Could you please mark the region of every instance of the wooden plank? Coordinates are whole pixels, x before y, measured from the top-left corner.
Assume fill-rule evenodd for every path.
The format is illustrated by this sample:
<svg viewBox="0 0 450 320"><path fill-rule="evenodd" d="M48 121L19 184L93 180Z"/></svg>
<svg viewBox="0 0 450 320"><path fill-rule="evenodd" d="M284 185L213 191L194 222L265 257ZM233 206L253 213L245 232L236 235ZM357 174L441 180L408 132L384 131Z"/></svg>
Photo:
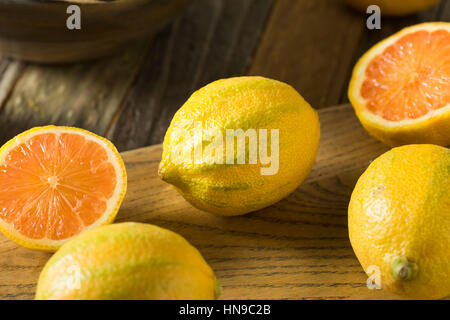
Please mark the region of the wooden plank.
<svg viewBox="0 0 450 320"><path fill-rule="evenodd" d="M2 144L20 132L35 126L52 124L77 126L104 135L112 119L136 74L150 41L148 41L119 55L99 61L89 63L59 66L27 65L9 98L0 111L0 144ZM0 98L3 92L8 92L8 87L13 81L4 76L0 83ZM20 64L15 69L20 69Z"/></svg>
<svg viewBox="0 0 450 320"><path fill-rule="evenodd" d="M382 25L380 30L368 30L366 27L353 57L351 66L348 71L346 85L341 95L340 103L344 104L349 102L347 95L347 85L350 80L353 67L361 56L368 50L377 43L404 28L413 25L420 23L434 21L450 21L450 0L442 0L440 4L422 12L412 15L401 17L382 17Z"/></svg>
<svg viewBox="0 0 450 320"><path fill-rule="evenodd" d="M318 158L314 168L305 182L290 196L269 208L243 216L235 217L219 217L194 209L170 186L159 179L157 172L162 150L160 145L123 153L129 177L128 192L116 221L136 221L156 224L180 233L199 249L215 271L223 287L222 299L375 299L396 298L384 291L366 289L366 277L353 252L348 239L347 222L347 207L351 193L357 179L372 160L388 149L367 135L356 118L351 107L347 105L321 110L319 114L323 130ZM32 298L39 272L50 255L25 249L0 235L0 299L21 299Z"/></svg>
<svg viewBox="0 0 450 320"><path fill-rule="evenodd" d="M363 16L347 8L342 1L316 0L278 0L275 5L265 33L263 37L250 70L250 74L266 76L287 82L295 87L304 96L306 100L316 108L325 107L339 103L342 91L346 85L347 72L351 65L356 48L364 26Z"/></svg>
<svg viewBox="0 0 450 320"><path fill-rule="evenodd" d="M440 9L440 13L439 20L442 21L450 22L450 0L442 0L442 1Z"/></svg>
<svg viewBox="0 0 450 320"><path fill-rule="evenodd" d="M0 57L0 110L8 98L24 68L24 63L6 58Z"/></svg>
<svg viewBox="0 0 450 320"><path fill-rule="evenodd" d="M108 135L121 151L162 142L164 134L175 112L193 92L209 82L226 77L244 74L248 68L253 52L263 28L273 0L215 0L197 0L176 23L159 35L145 64L123 107L123 111L113 125Z"/></svg>

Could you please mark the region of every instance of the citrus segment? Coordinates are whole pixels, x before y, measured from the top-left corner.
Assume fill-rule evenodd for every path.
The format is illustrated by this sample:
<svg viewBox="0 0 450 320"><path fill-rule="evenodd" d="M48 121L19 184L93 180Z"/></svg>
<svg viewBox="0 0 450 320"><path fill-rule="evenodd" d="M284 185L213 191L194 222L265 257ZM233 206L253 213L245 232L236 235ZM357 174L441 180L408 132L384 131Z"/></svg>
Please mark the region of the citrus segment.
<svg viewBox="0 0 450 320"><path fill-rule="evenodd" d="M450 32L443 30L430 31L420 30L401 37L370 62L366 70L366 78L361 88L361 96L367 100L367 106L369 110L387 120L396 121L407 119L416 119L425 115L429 112L447 106L450 102Z"/></svg>
<svg viewBox="0 0 450 320"><path fill-rule="evenodd" d="M361 122L370 134L387 144L393 146L418 143L428 143L446 146L450 143L450 23L441 22L437 23L426 23L406 28L381 42L369 50L358 62L354 69L349 88L349 98Z"/></svg>
<svg viewBox="0 0 450 320"><path fill-rule="evenodd" d="M23 133L3 146L0 152L0 228L15 241L30 248L52 250L56 249L66 240L78 234L84 230L113 220L126 191L126 175L123 163L115 147L108 141L84 130L74 128L50 126L32 129Z"/></svg>

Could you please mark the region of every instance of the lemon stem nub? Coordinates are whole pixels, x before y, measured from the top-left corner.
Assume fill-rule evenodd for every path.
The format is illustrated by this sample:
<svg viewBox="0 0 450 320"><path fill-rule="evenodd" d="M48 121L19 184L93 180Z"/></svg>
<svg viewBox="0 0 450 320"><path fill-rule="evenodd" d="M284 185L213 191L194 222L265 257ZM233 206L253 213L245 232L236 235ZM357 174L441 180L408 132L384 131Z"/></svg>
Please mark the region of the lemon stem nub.
<svg viewBox="0 0 450 320"><path fill-rule="evenodd" d="M416 276L418 269L417 265L414 263L403 257L396 257L392 262L392 271L393 275L397 280L406 281L411 280Z"/></svg>

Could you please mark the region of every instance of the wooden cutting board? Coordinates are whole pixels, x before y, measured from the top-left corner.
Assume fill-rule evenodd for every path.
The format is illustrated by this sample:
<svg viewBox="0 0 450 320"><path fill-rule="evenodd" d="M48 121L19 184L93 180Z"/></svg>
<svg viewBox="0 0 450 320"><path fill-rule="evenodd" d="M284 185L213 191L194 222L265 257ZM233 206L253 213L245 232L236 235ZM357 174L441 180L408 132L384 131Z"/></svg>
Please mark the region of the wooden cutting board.
<svg viewBox="0 0 450 320"><path fill-rule="evenodd" d="M158 178L157 170L163 148L159 145L123 153L129 176L127 196L117 218L117 222L132 221L151 223L170 229L182 235L200 250L219 278L223 287L222 299L373 299L396 298L381 290L369 290L366 286L366 277L352 250L348 237L347 222L347 207L352 190L358 178L371 161L389 149L367 135L362 128L349 105L326 108L319 112L322 128L321 144L316 164L306 181L290 196L278 203L261 211L238 217L217 217L193 208L170 186ZM33 299L39 273L51 254L28 250L19 246L0 234L0 299Z"/></svg>

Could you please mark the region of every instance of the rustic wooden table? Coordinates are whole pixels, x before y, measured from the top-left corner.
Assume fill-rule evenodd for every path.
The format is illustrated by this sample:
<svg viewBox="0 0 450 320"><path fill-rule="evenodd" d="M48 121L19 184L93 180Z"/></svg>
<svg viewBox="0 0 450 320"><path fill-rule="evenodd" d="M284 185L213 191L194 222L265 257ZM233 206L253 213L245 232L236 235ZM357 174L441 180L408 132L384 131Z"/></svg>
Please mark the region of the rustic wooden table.
<svg viewBox="0 0 450 320"><path fill-rule="evenodd" d="M381 31L370 31L365 28L365 15L350 10L337 0L196 0L185 13L155 37L119 55L91 63L61 66L42 66L0 58L0 144L31 126L51 124L79 126L108 137L123 151L160 143L173 115L193 91L218 78L247 74L267 76L291 83L319 111L322 127L322 141L316 165L308 178L296 192L276 205L252 214L231 219L215 217L192 208L171 188L157 178L157 167L161 154L161 146L126 152L124 156L130 180L127 196L117 221L140 221L158 224L180 233L197 246L216 272L224 287L224 298L274 298L317 299L394 298L384 291L368 290L365 285L366 277L354 255L347 237L346 214L348 200L356 180L370 161L388 149L365 133L347 102L346 91L351 70L357 58L374 43L405 26L421 22L439 20L450 21L450 0L443 0L438 6L417 15L393 19L383 19ZM21 248L0 234L0 299L24 299L33 297L38 275L49 255Z"/></svg>
<svg viewBox="0 0 450 320"><path fill-rule="evenodd" d="M405 26L425 21L450 20L450 1L444 0L437 6L419 14L403 18L383 19L381 31L370 31L365 28L365 15L351 10L339 0L196 0L185 13L155 37L119 55L91 63L61 66L42 66L4 59L0 59L0 143L3 143L18 133L33 126L51 124L79 126L108 137L123 151L162 142L165 131L173 115L193 91L212 81L220 78L246 74L267 76L290 83L317 109L347 102L346 91L351 70L357 58L374 43Z"/></svg>

